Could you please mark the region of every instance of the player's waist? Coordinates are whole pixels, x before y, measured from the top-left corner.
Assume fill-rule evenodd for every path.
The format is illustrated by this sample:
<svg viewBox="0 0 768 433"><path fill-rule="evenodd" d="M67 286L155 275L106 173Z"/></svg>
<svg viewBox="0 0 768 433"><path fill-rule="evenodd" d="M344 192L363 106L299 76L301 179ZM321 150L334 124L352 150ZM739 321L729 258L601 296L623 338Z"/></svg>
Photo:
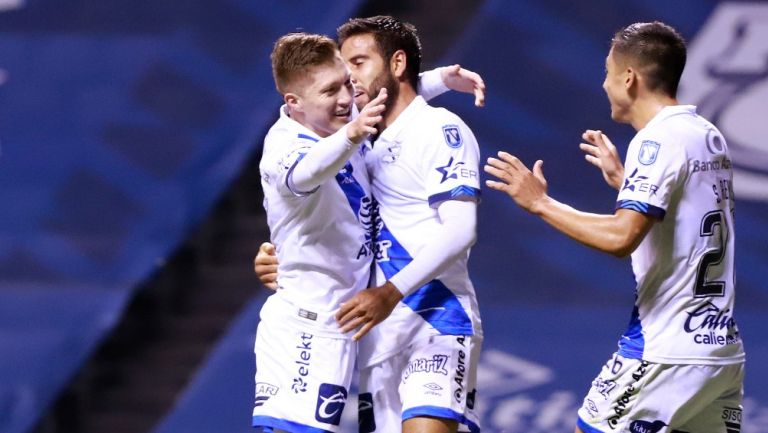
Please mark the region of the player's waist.
<svg viewBox="0 0 768 433"><path fill-rule="evenodd" d="M279 324L285 324L295 328L305 329L306 328L311 329L316 333L330 337L345 338L351 338L352 333L343 334L336 320L335 315L337 310L328 310L325 305L320 305L309 303L296 303L282 294L282 290L269 297L262 308L260 315L261 320Z"/></svg>

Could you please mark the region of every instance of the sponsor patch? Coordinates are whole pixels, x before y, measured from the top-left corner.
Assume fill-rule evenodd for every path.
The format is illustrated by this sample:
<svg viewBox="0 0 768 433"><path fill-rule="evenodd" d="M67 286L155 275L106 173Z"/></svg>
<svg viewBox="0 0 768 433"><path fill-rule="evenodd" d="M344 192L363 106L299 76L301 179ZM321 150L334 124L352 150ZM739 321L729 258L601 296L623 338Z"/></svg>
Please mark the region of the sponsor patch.
<svg viewBox="0 0 768 433"><path fill-rule="evenodd" d="M635 420L630 423L630 427L629 429L631 433L657 433L664 427L668 425L662 421L658 420L653 421L639 420Z"/></svg>
<svg viewBox="0 0 768 433"><path fill-rule="evenodd" d="M334 425L339 425L348 394L347 390L341 386L333 384L322 383L319 388L315 417L317 421Z"/></svg>

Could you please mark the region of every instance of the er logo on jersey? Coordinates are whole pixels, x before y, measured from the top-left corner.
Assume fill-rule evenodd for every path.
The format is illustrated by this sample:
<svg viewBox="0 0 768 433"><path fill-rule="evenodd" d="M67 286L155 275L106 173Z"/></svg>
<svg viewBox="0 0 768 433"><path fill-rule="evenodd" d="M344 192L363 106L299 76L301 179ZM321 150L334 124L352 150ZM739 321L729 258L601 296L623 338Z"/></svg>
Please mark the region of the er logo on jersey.
<svg viewBox="0 0 768 433"><path fill-rule="evenodd" d="M641 145L639 152L638 157L639 162L644 165L651 165L656 161L660 146L660 144L656 142L649 140L644 140Z"/></svg>
<svg viewBox="0 0 768 433"><path fill-rule="evenodd" d="M459 177L469 179L477 179L477 172L466 167L464 161L454 161L454 157L450 157L448 163L444 166L437 167L435 170L439 172L442 175L441 184L445 182L449 179L458 179Z"/></svg>
<svg viewBox="0 0 768 433"><path fill-rule="evenodd" d="M456 125L446 125L442 127L444 137L446 142L449 147L454 148L459 148L463 143L458 126Z"/></svg>
<svg viewBox="0 0 768 433"><path fill-rule="evenodd" d="M319 386L317 405L315 417L317 421L334 425L339 425L348 394L345 388L338 385L324 383Z"/></svg>

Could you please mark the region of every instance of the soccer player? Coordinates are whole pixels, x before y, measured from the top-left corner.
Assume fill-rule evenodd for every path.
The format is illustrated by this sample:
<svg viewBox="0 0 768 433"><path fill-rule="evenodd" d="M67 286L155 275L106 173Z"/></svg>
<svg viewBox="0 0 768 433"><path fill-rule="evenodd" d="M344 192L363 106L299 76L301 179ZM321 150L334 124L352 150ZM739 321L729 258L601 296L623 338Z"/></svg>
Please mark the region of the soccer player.
<svg viewBox="0 0 768 433"><path fill-rule="evenodd" d="M276 43L271 57L275 83L285 102L280 111L280 117L267 134L260 168L269 226L281 263L280 290L268 299L262 309L255 345L257 368L253 425L269 431L337 431L349 388L357 348L350 337L341 332L333 316L341 304L368 284L373 249L371 231L372 217L375 213L360 144L382 119L387 90L380 91L354 118L354 90L348 69L341 58L335 42L324 36L295 32L280 38ZM465 82L473 73L455 67L425 74L424 81L433 83L423 91L434 94L444 91L444 83L436 84L445 75L449 84L464 89L474 87Z"/></svg>
<svg viewBox="0 0 768 433"><path fill-rule="evenodd" d="M615 353L598 374L578 413L576 432L671 432L710 433L739 432L745 356L734 316L734 204L731 163L727 143L716 127L698 115L694 106L679 105L675 95L686 60L685 42L673 28L660 22L631 24L614 35L606 63L606 76L603 86L610 102L612 120L629 124L638 131L629 146L623 166L613 145L600 131L586 130L581 146L588 161L600 168L608 184L619 191L614 215L602 215L580 212L549 197L541 160L535 163L532 172L515 157L505 152L489 159L484 171L500 179L486 182L489 187L506 193L519 205L582 244L621 257L631 254L637 284L632 317Z"/></svg>
<svg viewBox="0 0 768 433"><path fill-rule="evenodd" d="M389 96L389 103L383 115L382 131L364 156L371 178L372 193L380 208L375 222L377 242L375 286L359 293L343 305L337 316L344 332L360 327L355 339L370 331L373 335L360 340L358 364L360 369L360 432L455 432L461 424L475 432L479 429L474 407L476 372L482 333L475 293L467 272L468 251L475 241L476 207L479 196L479 149L473 133L458 116L444 109L431 107L415 91L421 55L419 38L414 27L388 16L350 20L338 29L340 49L356 83L358 103L369 100L384 88ZM389 315L392 310L391 316L378 327L372 327Z"/></svg>

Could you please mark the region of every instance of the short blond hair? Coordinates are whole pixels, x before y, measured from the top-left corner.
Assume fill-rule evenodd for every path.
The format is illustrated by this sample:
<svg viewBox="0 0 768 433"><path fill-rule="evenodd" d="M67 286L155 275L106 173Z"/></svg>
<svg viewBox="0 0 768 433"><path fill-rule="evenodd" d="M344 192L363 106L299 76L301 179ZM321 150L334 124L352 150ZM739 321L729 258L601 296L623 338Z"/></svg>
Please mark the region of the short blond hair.
<svg viewBox="0 0 768 433"><path fill-rule="evenodd" d="M271 54L271 59L273 76L277 90L283 95L289 91L290 86L307 73L310 68L333 61L336 55L337 49L337 43L326 36L301 32L285 34L277 40Z"/></svg>

